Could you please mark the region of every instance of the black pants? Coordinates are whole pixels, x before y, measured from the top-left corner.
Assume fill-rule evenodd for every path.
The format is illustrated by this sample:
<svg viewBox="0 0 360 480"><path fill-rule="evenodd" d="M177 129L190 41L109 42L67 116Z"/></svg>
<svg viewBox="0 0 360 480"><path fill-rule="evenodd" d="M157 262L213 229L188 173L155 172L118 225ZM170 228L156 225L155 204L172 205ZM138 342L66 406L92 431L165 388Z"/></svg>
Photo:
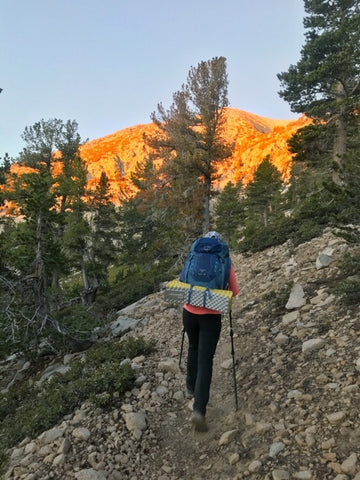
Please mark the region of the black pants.
<svg viewBox="0 0 360 480"><path fill-rule="evenodd" d="M187 363L187 372L186 385L188 389L194 393L194 401L193 410L205 415L209 397L213 366L213 358L215 353L221 330L221 314L211 314L199 315L191 313L183 308L183 324L188 337L189 343Z"/></svg>

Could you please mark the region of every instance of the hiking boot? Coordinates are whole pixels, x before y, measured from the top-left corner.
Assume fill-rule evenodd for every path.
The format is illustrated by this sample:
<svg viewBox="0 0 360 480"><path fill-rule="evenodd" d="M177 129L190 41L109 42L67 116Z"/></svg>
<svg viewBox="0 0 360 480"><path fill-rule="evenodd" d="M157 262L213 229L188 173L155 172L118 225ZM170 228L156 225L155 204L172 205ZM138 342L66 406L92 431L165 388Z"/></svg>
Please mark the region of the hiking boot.
<svg viewBox="0 0 360 480"><path fill-rule="evenodd" d="M196 411L195 410L191 419L191 423L194 425L195 429L195 431L201 432L205 432L208 431L208 427L206 423L205 416L199 412Z"/></svg>

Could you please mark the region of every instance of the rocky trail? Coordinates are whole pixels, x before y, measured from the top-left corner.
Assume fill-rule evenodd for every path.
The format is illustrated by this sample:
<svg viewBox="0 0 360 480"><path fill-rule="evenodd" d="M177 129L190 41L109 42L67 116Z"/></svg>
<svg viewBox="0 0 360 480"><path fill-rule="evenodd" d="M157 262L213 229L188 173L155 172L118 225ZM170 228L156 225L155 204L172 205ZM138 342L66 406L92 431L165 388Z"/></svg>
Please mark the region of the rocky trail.
<svg viewBox="0 0 360 480"><path fill-rule="evenodd" d="M119 319L134 320L134 329L125 335L139 335L156 340L157 346L154 353L131 360L137 376L135 387L114 405L112 411L104 411L87 402L55 427L33 439L26 439L11 452L11 462L4 479L41 480L55 479L70 480L151 480L237 480L247 478L251 480L360 480L360 418L359 411L360 389L360 308L344 307L332 290L338 276L340 263L345 254L359 248L348 243L334 231L326 230L322 236L295 248L285 244L250 256L234 255L233 259L241 292L233 303L233 314L236 373L239 408L235 409L234 387L228 317L224 316L222 332L215 358L213 380L207 416L209 432L195 433L190 425L191 403L184 395L185 378L186 340L181 370L178 365L182 330L180 308L165 302L163 292L150 295L119 313Z"/></svg>

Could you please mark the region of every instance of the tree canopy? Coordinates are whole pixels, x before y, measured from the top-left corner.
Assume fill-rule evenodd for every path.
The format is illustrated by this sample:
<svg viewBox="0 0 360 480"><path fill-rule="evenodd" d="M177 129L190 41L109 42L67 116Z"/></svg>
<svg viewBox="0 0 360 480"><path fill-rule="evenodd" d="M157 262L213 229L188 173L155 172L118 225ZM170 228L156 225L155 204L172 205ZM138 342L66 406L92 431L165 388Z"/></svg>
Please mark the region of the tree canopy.
<svg viewBox="0 0 360 480"><path fill-rule="evenodd" d="M281 84L280 96L288 102L293 112L304 113L315 121L327 124L333 130L333 158L339 165L347 149L348 131L354 124L358 126L358 120L360 101L360 5L358 0L304 0L306 15L303 22L306 30L305 36L306 42L301 51L300 60L295 64L290 66L287 72L277 74Z"/></svg>
<svg viewBox="0 0 360 480"><path fill-rule="evenodd" d="M193 209L193 217L198 228L198 233L209 230L210 224L210 199L213 194L213 183L216 178L216 163L230 156L232 152L232 146L223 139L224 115L224 109L228 104L227 92L228 84L226 68L226 59L222 57L215 57L210 60L201 62L189 71L186 84L182 86L181 90L174 93L172 106L167 110L159 103L157 111L153 113L152 118L161 131L159 136L150 140L151 145L156 148L159 156L163 158L163 173L171 185L180 187L182 196L186 196L185 204ZM192 214L187 209L186 214Z"/></svg>

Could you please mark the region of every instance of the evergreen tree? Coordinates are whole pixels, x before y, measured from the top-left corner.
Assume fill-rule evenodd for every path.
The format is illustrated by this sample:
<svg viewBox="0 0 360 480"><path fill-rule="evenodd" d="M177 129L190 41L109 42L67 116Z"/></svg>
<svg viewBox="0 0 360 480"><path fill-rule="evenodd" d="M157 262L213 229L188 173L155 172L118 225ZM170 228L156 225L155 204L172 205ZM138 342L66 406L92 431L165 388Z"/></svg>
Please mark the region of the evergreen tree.
<svg viewBox="0 0 360 480"><path fill-rule="evenodd" d="M116 245L115 241L118 236L116 225L115 207L111 199L109 182L105 173L103 172L98 183L92 191L87 190L83 181L77 183L78 195L74 196L74 188L72 192L71 211L66 213L62 247L65 254L70 263L72 270L81 272L83 287L81 293L81 297L84 304L90 304L94 302L100 285L106 288L109 265L114 261L116 253Z"/></svg>
<svg viewBox="0 0 360 480"><path fill-rule="evenodd" d="M247 216L251 219L262 219L261 222L265 227L268 225L270 216L275 213L275 207L280 194L280 190L282 185L281 174L277 168L271 163L269 155L259 164L254 174L253 180L246 186L245 190L247 210Z"/></svg>
<svg viewBox="0 0 360 480"><path fill-rule="evenodd" d="M6 185L7 179L8 175L9 176L12 160L7 153L6 153L3 159L0 159L0 202L0 206L4 204L5 194L4 196L3 190L1 187L1 185Z"/></svg>
<svg viewBox="0 0 360 480"><path fill-rule="evenodd" d="M107 287L108 279L108 272L110 265L115 261L117 248L116 246L119 233L117 230L115 206L112 201L110 193L110 186L108 178L106 174L102 171L99 182L96 186L94 191L90 192L89 212L90 218L91 235L89 244L87 250L87 256L85 265L87 272L87 280L85 284L85 295L86 303L92 303L95 299L95 295L99 286Z"/></svg>
<svg viewBox="0 0 360 480"><path fill-rule="evenodd" d="M241 187L230 182L228 182L221 193L219 195L216 200L215 209L215 229L221 233L225 241L228 242L231 247L235 247L236 245L239 231L245 219L245 211L244 213L245 204L244 200L241 196Z"/></svg>
<svg viewBox="0 0 360 480"><path fill-rule="evenodd" d="M152 118L161 132L160 136L150 139L150 145L157 150L159 157L164 159L162 173L174 190L174 197L181 205L185 218L188 214L192 216L190 223L196 234L210 230L210 199L213 194L213 183L216 178L216 163L230 156L233 148L223 139L224 115L224 108L228 105L227 94L227 86L226 59L222 57L216 57L206 62L200 62L197 66L190 69L186 83L181 90L173 94L173 104L167 112L160 103L157 114L153 114Z"/></svg>
<svg viewBox="0 0 360 480"><path fill-rule="evenodd" d="M12 284L11 315L3 320L11 321L11 325L4 325L8 332L11 331L15 342L30 347L32 340L36 342L41 332L51 326L60 329L59 325L53 320L52 312L56 307L56 294L51 290L52 277L63 272L66 267L66 263L61 253L60 245L55 236L53 227L56 223L55 196L51 190L52 182L52 177L46 166L42 163L35 172L24 174L14 179L14 196L23 220L9 230L5 245L6 253L6 263L8 272L16 272L16 277L10 276Z"/></svg>
<svg viewBox="0 0 360 480"><path fill-rule="evenodd" d="M127 262L129 258L132 265L141 265L146 268L150 268L155 262L162 262L174 253L175 248L173 242L175 234L179 238L176 209L167 199L167 186L159 175L152 160L148 157L143 164L138 165L136 170L132 175L132 182L137 190L136 195L122 202L120 209L120 233L122 254L122 260Z"/></svg>
<svg viewBox="0 0 360 480"><path fill-rule="evenodd" d="M12 160L10 156L6 153L3 159L0 159L0 184L5 184L6 182L6 173L7 175L10 171L11 164L13 160Z"/></svg>
<svg viewBox="0 0 360 480"><path fill-rule="evenodd" d="M6 260L9 270L17 272L17 288L21 290L13 320L23 327L23 334L35 339L48 327L62 328L54 319L53 312L57 310L61 301L61 290L57 280L68 272L67 260L61 248L63 217L65 209L61 209L62 202L58 200L69 194L68 187L61 191L60 186L66 184L55 173L62 156L66 157L66 151L72 141L71 151L76 152L79 145L80 139L75 132L77 127L76 123L64 125L61 120L54 119L47 121L43 120L25 129L23 136L26 145L18 160L21 169L19 174L11 174L8 178L10 187L6 189L6 198L15 202L21 221L11 229L5 247L7 251ZM73 170L66 175L72 175L72 181L76 184ZM72 139L70 143L69 132L72 131ZM74 138L77 143L77 149L73 144ZM59 149L63 149L64 155Z"/></svg>
<svg viewBox="0 0 360 480"><path fill-rule="evenodd" d="M348 144L349 129L358 128L358 116L360 101L360 6L358 0L304 0L305 11L307 15L304 21L306 43L301 51L301 57L298 63L290 66L289 70L278 75L282 88L279 93L290 105L293 112L302 113L313 119L316 124L327 125L333 139L333 152L332 157L335 162L333 170L333 179L338 184L342 184L341 172L344 167L344 156L347 150Z"/></svg>

